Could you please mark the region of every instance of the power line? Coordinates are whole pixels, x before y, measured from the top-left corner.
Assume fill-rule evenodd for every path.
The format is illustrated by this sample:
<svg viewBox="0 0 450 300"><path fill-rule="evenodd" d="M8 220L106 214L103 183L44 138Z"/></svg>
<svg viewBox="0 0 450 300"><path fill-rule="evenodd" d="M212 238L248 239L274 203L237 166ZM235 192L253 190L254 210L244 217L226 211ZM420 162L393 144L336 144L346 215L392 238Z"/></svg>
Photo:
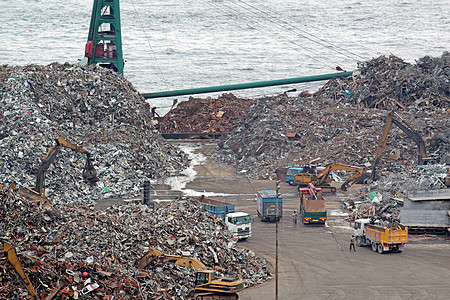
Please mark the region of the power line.
<svg viewBox="0 0 450 300"><path fill-rule="evenodd" d="M343 55L348 58L353 59L357 57L361 59L365 59L362 56L347 50L339 46L333 44L324 39L318 37L304 30L285 21L280 18L261 9L244 2L240 0L238 0L239 4L235 1L233 2L235 6L241 7L245 12L238 10L230 6L229 2L215 3L208 2L206 3L214 5L223 11L225 6L229 10L239 13L241 17L245 16L249 19L249 13L254 15L253 20L257 19L257 22L266 21L270 22L278 26L285 31L291 32L310 41L318 44L326 48L334 51ZM304 47L294 42L290 41L292 43L305 50L312 52ZM354 56L353 58L346 53L348 53ZM249 10L248 7L252 9L253 10ZM314 54L317 56L317 53Z"/></svg>

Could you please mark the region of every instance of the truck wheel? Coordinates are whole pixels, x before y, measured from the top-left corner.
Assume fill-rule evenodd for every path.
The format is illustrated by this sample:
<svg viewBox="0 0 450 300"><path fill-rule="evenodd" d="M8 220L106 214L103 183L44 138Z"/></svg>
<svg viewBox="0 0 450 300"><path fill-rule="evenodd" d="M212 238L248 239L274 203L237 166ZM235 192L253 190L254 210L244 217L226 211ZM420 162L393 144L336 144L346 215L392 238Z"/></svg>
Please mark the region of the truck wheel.
<svg viewBox="0 0 450 300"><path fill-rule="evenodd" d="M356 238L356 244L358 247L362 247L363 245L362 237L358 236Z"/></svg>
<svg viewBox="0 0 450 300"><path fill-rule="evenodd" d="M373 251L376 252L377 250L377 244L376 243L372 243L372 247L371 245Z"/></svg>
<svg viewBox="0 0 450 300"><path fill-rule="evenodd" d="M384 253L383 246L381 243L379 244L378 245L378 250L377 248L378 252L378 253L383 254Z"/></svg>

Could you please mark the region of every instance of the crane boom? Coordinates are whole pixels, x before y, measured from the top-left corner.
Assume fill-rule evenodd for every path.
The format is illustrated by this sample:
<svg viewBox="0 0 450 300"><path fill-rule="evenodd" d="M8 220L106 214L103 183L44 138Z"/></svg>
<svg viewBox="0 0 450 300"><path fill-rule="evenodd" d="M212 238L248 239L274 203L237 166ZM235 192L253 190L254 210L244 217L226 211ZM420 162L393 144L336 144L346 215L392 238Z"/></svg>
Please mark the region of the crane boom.
<svg viewBox="0 0 450 300"><path fill-rule="evenodd" d="M86 155L86 163L83 172L83 177L87 180L92 183L98 181L97 175L92 163L90 159L90 153L86 150L74 144L67 141L62 137L55 138L56 145L50 148L45 157L43 162L39 168L37 174L36 180L35 191L39 194L43 194L44 190L44 180L45 172L53 162L56 156L60 151L62 147L65 147Z"/></svg>

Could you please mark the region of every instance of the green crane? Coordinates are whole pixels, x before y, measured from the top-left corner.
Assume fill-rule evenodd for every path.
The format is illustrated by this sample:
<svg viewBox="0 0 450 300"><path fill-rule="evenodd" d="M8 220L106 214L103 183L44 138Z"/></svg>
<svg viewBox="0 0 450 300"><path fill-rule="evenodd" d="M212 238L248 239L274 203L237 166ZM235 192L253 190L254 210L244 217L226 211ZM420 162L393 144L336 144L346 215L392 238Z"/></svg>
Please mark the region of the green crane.
<svg viewBox="0 0 450 300"><path fill-rule="evenodd" d="M84 60L88 65L97 64L111 69L123 75L123 66L122 41L121 36L120 13L119 0L94 0L88 38L85 49L85 56Z"/></svg>

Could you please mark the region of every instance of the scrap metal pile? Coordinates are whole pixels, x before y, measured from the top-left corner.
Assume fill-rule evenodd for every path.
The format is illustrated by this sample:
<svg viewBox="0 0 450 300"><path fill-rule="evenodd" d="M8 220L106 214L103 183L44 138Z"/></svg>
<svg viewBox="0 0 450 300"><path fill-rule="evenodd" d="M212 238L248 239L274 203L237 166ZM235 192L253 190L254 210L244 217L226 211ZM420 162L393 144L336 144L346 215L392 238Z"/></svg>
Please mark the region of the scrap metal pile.
<svg viewBox="0 0 450 300"><path fill-rule="evenodd" d="M449 110L450 94L445 88L445 82L449 83L448 65L438 68L450 58L446 52L441 58L431 59L435 64L435 68L430 68L410 66L411 70L419 69L422 76L428 70L428 89L422 84L416 84L415 95L427 95L429 101L413 101L410 96L392 101L386 99L383 87L390 85L393 80L408 81L398 76L408 76L409 80L419 80L416 75L406 72L404 64L396 63L400 60L392 57L387 60L392 63L385 63L385 57L372 60L364 64L365 68L361 74L349 79L337 79L328 83L314 95L304 92L295 97L288 97L284 95L259 99L249 110L242 125L234 130L227 138L219 143L220 153L217 158L224 163L237 165L238 171L254 178L275 178L275 170L279 167L302 166L315 159L315 164L322 165L337 162L360 166L370 166L373 161L384 126L384 121L389 110L361 106L359 102L343 101L344 88L336 92L335 85L346 86L351 82L354 87L362 85L368 80L364 74L376 74L378 80L372 80L370 86L372 90L370 104L377 99L386 104L383 108L399 108L397 104L400 100L405 109L397 111L400 117L409 123L424 139L429 154L435 158L434 163L450 164L448 150L450 145L446 131L450 126L450 117ZM378 171L409 172L417 165L418 145L394 125L388 134L385 152L380 161ZM401 155L397 158L389 158L389 152L395 149Z"/></svg>
<svg viewBox="0 0 450 300"><path fill-rule="evenodd" d="M232 94L224 94L216 99L207 98L205 99L190 97L189 101L185 101L180 103L160 120L159 129L161 133L228 133L242 122L242 117L245 115L249 108L255 101L250 99L239 99Z"/></svg>
<svg viewBox="0 0 450 300"><path fill-rule="evenodd" d="M46 66L29 65L24 67L0 66L0 149L1 153L0 164L1 181L5 183L16 182L19 187L35 187L36 173L50 147L54 146L56 137L61 137L89 151L100 180L94 188L84 183L81 177L85 156L64 148L57 156L53 165L49 167L45 177L45 194L54 202L93 204L98 199L113 197L133 197L140 195L142 182L151 178L161 178L180 172L187 166L187 159L184 153L169 145L155 132L151 122L150 107L134 88L131 83L109 70L92 66L83 69L67 64L52 63Z"/></svg>
<svg viewBox="0 0 450 300"><path fill-rule="evenodd" d="M440 164L434 165L422 165L407 174L403 172L397 173L392 173L382 177L377 181L361 189L360 194L341 203L350 213L346 220L351 221L361 218L366 218L374 216L381 217L398 221L407 195L413 191L446 188L445 182L440 178L445 178L450 172L450 165Z"/></svg>
<svg viewBox="0 0 450 300"><path fill-rule="evenodd" d="M386 220L399 221L399 215L401 210L403 206L403 201L395 198L384 197L380 192L373 191L367 194L363 192L356 197L342 202L343 207L351 211L351 212L345 219L351 222L357 219L375 217L382 218Z"/></svg>
<svg viewBox="0 0 450 300"><path fill-rule="evenodd" d="M151 265L140 271L135 262L154 247L167 254L178 254L182 251L201 260L208 268L213 269L220 275L236 275L244 279L245 285L250 286L262 282L270 278L270 272L265 261L257 257L252 251L237 248L226 228L212 219L210 214L203 210L200 204L193 199L179 199L154 210L144 205L113 206L101 212L81 205L55 205L50 208L41 206L39 202L28 200L10 190L0 190L0 224L2 224L2 237L12 242L16 249L21 264L29 278L40 299L78 299L186 299L188 290L193 287L195 281L193 269L174 265ZM0 263L0 299L24 299L28 293L11 266L5 258Z"/></svg>
<svg viewBox="0 0 450 300"><path fill-rule="evenodd" d="M413 107L419 110L440 109L448 109L450 105L450 52L444 52L441 57L434 57L426 56L420 59L414 64L408 63L397 57L392 55L388 57L383 56L364 62L359 62L357 70L352 77L329 81L316 95L332 99L338 103L343 104L347 103L357 107L387 109L385 110L400 109L406 110Z"/></svg>

